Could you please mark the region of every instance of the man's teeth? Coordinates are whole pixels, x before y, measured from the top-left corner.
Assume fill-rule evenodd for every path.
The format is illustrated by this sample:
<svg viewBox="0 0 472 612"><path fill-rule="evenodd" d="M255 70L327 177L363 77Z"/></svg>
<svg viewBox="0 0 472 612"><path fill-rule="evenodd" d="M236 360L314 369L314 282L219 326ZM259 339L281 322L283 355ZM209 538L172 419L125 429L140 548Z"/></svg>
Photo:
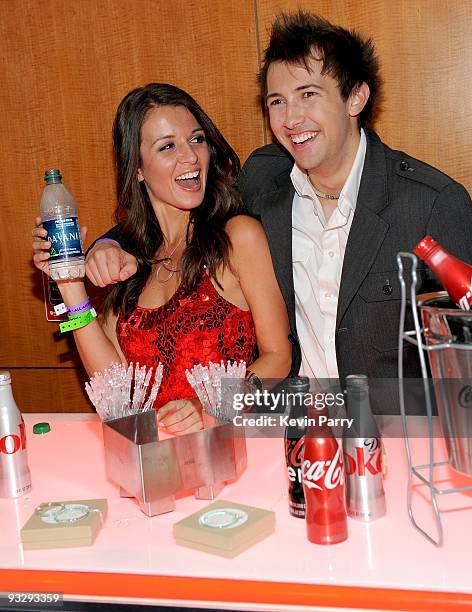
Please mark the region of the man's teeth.
<svg viewBox="0 0 472 612"><path fill-rule="evenodd" d="M176 176L176 180L180 180L195 179L199 177L200 171L195 171L193 172L188 172L177 177Z"/></svg>
<svg viewBox="0 0 472 612"><path fill-rule="evenodd" d="M292 142L295 144L301 144L312 138L316 137L316 132L304 132L304 133L296 135L291 136Z"/></svg>

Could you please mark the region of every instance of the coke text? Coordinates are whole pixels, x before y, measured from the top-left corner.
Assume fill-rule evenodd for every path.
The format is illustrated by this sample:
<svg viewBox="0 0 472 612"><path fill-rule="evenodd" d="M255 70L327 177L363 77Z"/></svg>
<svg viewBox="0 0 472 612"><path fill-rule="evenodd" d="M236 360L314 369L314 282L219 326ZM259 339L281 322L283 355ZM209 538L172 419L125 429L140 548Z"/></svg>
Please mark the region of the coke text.
<svg viewBox="0 0 472 612"><path fill-rule="evenodd" d="M26 450L26 438L25 427L24 423L20 423L18 427L19 429L19 434L8 434L0 438L0 454L12 455L21 450Z"/></svg>

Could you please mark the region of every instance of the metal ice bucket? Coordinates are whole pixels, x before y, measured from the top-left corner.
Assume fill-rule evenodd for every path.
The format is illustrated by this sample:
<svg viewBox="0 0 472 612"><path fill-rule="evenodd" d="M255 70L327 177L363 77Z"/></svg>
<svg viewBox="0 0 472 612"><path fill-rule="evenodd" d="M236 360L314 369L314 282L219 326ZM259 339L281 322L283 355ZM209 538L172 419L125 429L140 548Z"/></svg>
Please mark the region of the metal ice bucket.
<svg viewBox="0 0 472 612"><path fill-rule="evenodd" d="M423 301L421 308L425 340L428 346L438 347L428 352L430 365L433 378L437 408L452 467L464 474L472 476L472 313L457 309L447 295Z"/></svg>
<svg viewBox="0 0 472 612"><path fill-rule="evenodd" d="M103 433L107 476L121 487L123 496L136 497L142 511L149 516L165 513L175 509L174 495L194 489L196 497L202 499L213 499L223 487L225 481L235 478L244 470L247 464L246 447L243 428L235 428L232 423L221 424L192 433L162 440L158 440L158 432L155 410L137 414L103 423Z"/></svg>

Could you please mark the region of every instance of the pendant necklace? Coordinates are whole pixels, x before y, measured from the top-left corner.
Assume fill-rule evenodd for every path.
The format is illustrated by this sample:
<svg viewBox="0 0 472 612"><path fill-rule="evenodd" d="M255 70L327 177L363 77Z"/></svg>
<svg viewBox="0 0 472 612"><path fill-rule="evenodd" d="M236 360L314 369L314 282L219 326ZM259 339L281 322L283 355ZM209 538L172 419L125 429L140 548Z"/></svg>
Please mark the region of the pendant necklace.
<svg viewBox="0 0 472 612"><path fill-rule="evenodd" d="M173 268L169 266L172 262L172 257L175 252L179 246L182 242L185 234L184 232L170 253L169 251L165 256L160 262L156 269L155 276L157 281L161 284L165 284L173 277L175 273L180 271L179 267ZM168 276L162 279L159 276L162 269L164 269L169 272Z"/></svg>

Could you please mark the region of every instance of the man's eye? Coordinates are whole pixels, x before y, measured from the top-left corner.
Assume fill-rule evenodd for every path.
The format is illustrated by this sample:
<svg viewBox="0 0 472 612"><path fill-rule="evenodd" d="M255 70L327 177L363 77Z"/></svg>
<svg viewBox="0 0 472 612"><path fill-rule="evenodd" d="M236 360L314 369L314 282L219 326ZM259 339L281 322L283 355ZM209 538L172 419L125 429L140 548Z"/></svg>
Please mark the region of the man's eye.
<svg viewBox="0 0 472 612"><path fill-rule="evenodd" d="M305 91L303 95L304 98L309 98L317 95L317 92L315 91Z"/></svg>
<svg viewBox="0 0 472 612"><path fill-rule="evenodd" d="M174 144L172 143L167 143L163 145L159 148L159 151L164 151L171 150L174 146Z"/></svg>

